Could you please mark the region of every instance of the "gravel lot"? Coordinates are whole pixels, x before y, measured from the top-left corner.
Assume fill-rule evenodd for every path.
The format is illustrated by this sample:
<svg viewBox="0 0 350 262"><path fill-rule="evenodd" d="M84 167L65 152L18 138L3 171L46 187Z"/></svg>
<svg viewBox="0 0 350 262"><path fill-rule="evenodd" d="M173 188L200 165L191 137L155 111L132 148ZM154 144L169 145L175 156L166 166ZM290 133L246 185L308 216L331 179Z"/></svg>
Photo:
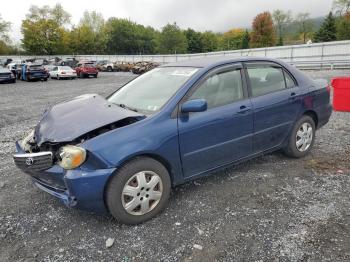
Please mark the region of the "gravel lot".
<svg viewBox="0 0 350 262"><path fill-rule="evenodd" d="M311 154L303 159L290 159L279 153L270 154L216 173L211 176L177 187L173 192L168 208L155 219L138 226L128 226L119 224L107 215L102 216L66 208L58 200L34 187L28 177L14 166L11 155L14 149L14 141L21 138L36 124L45 108L60 101L85 93L98 93L104 96L135 76L128 73L102 73L98 79L80 79L76 80L39 82L0 85L0 261L189 261L350 261L350 113L333 113L330 123L318 131L315 146ZM339 75L350 75L350 71L317 72L306 72L314 77L328 77ZM114 238L113 247L106 248L107 238Z"/></svg>

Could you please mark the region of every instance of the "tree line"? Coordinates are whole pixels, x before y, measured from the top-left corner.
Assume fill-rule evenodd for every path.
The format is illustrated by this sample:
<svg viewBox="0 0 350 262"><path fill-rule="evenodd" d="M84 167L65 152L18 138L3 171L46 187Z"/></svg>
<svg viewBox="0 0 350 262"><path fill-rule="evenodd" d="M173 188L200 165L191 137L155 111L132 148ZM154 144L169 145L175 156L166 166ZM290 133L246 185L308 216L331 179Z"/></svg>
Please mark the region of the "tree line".
<svg viewBox="0 0 350 262"><path fill-rule="evenodd" d="M258 14L252 22L251 29L235 28L223 33L219 33L210 31L200 32L190 28L183 30L175 23L166 25L160 30L125 19L113 17L106 20L101 14L95 11L85 12L77 25L71 25L71 16L59 3L52 7L46 5L41 7L31 6L21 26L22 38L20 46L13 45L8 34L11 27L10 23L0 18L0 54L17 54L21 53L33 55L45 55L66 54L73 55L96 54L158 54L195 53L263 47L280 46L287 44L307 43L308 41L321 42L350 39L350 0L335 0L332 10L326 18L312 19L308 13L301 13L294 15L289 11L275 10L271 13L265 12Z"/></svg>

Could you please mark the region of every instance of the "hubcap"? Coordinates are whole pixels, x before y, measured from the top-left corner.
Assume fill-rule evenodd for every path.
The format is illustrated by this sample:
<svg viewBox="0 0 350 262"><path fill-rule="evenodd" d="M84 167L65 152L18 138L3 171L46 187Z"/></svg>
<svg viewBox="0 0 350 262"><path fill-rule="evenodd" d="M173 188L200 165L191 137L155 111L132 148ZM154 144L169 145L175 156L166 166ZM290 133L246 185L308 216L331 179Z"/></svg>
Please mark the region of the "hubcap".
<svg viewBox="0 0 350 262"><path fill-rule="evenodd" d="M304 152L309 149L313 139L313 130L312 126L308 123L303 123L299 128L296 134L296 147L300 152Z"/></svg>
<svg viewBox="0 0 350 262"><path fill-rule="evenodd" d="M163 186L162 181L159 175L151 171L144 171L137 173L130 178L124 186L122 193L122 204L124 208L129 214L136 215L143 215L149 212L157 206L161 198L163 190Z"/></svg>

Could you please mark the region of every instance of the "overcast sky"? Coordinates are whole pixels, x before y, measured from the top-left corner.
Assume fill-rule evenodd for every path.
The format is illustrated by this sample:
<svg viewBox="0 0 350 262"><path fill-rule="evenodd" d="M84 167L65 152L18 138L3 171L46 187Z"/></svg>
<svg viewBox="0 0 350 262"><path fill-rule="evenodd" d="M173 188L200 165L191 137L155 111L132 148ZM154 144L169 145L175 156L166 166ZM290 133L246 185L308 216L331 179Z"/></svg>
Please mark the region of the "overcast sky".
<svg viewBox="0 0 350 262"><path fill-rule="evenodd" d="M30 6L35 5L41 6L46 4L52 6L58 2L62 4L63 8L72 15L72 24L78 23L80 18L85 10L91 11L95 10L101 13L106 19L112 16L123 18L128 18L139 23L152 26L159 29L167 23L172 23L176 21L181 28L191 28L202 31L209 30L222 32L234 27L250 27L253 18L259 13L265 11L271 11L275 9L291 10L295 14L299 12L309 12L312 17L316 17L323 16L329 12L332 6L333 0L78 0L11 0L3 0L1 4L0 13L3 19L12 23L12 29L11 36L15 41L21 39L20 26Z"/></svg>

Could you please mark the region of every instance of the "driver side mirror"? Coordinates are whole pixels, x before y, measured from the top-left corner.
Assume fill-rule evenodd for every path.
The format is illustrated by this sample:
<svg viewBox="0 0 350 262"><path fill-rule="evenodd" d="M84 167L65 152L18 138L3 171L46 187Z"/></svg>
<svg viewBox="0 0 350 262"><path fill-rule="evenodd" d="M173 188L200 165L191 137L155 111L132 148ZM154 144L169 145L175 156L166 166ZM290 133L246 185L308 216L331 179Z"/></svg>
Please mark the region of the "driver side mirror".
<svg viewBox="0 0 350 262"><path fill-rule="evenodd" d="M181 107L181 111L182 113L197 112L202 112L207 110L207 101L204 99L193 99L195 100L190 100L185 102Z"/></svg>

